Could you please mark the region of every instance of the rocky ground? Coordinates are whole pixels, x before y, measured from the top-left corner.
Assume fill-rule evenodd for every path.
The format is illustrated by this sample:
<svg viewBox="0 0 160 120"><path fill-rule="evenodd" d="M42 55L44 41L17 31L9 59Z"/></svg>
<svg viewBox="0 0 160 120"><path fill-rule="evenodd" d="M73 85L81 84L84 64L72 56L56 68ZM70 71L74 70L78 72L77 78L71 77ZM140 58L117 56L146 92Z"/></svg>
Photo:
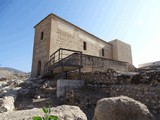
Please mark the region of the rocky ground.
<svg viewBox="0 0 160 120"><path fill-rule="evenodd" d="M50 115L54 115L59 117L57 118L60 120L87 120L87 117L86 116L80 108L76 106L63 105L61 106L55 107L50 109ZM36 108L28 110L15 111L1 114L0 115L0 120L32 120L33 115L34 116L38 116L43 117L43 114L42 109Z"/></svg>
<svg viewBox="0 0 160 120"><path fill-rule="evenodd" d="M98 85L94 86L94 85L89 84L84 87L85 88L70 90L66 91L66 93L64 97L60 99L61 104L75 105L80 107L84 112L87 116L88 120L92 120L92 118L94 114L94 110L96 106L97 101L102 98L110 97L110 95L108 91L106 85L105 87L103 86L102 88L102 85Z"/></svg>
<svg viewBox="0 0 160 120"><path fill-rule="evenodd" d="M15 115L13 114L20 116L18 115L23 114L30 117L34 115L33 111L34 112L38 114L36 115L40 115L41 111L40 109L45 106L45 107L49 107L54 109L56 111L54 107L65 104L69 105L78 106L86 115L88 119L89 120L93 118L96 105L97 101L103 98L106 98L111 97L110 92L110 87L105 84L98 83L94 84L90 83L87 83L84 88L66 91L65 96L59 99L56 96L56 82L57 81L52 78L39 79L29 78L29 75L22 72L17 72L2 70L0 68L0 77L1 75L0 84L0 116L3 116L3 120L8 120L4 117L7 116L13 116L8 118L8 119L9 120ZM24 120L32 119L27 117ZM14 120L22 120L18 118ZM33 108L38 108L34 111ZM82 119L78 118L80 119L78 120L84 120ZM69 111L66 113L69 114ZM62 107L61 110L63 110ZM66 110L65 107L64 110ZM63 113L63 115L62 119L64 115ZM23 110L28 110L26 111ZM65 119L68 120L70 119Z"/></svg>
<svg viewBox="0 0 160 120"><path fill-rule="evenodd" d="M14 103L18 94L18 90L22 88L19 85L22 83L28 78L29 74L27 73L22 72L11 68L4 68L0 67L0 113L3 112L11 111L15 109Z"/></svg>
<svg viewBox="0 0 160 120"><path fill-rule="evenodd" d="M56 81L52 81L52 79L29 79L20 85L21 87L21 89L19 89L17 97L15 104L16 109L18 110L31 109L36 107L37 108L41 108L45 106L48 107L54 107L58 105L59 105L59 101L57 97L56 96Z"/></svg>

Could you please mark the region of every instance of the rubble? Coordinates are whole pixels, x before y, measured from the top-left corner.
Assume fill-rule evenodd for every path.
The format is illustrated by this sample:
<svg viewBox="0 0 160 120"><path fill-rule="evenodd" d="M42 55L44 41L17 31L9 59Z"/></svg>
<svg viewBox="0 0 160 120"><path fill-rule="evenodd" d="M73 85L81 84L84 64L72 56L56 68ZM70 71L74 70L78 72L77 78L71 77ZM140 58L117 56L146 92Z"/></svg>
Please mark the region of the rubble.
<svg viewBox="0 0 160 120"><path fill-rule="evenodd" d="M1 94L1 98L0 102L1 100L0 105L0 113L4 112L13 111L15 108L14 104L17 97L18 91L20 88L21 87L18 87L14 88L10 88L7 90L3 90Z"/></svg>
<svg viewBox="0 0 160 120"><path fill-rule="evenodd" d="M81 78L83 81L84 79L86 83L99 83L112 84L116 84L118 82L117 77L117 72L115 70L111 69L106 69L108 70L101 71L89 72L85 72L81 74ZM78 75L76 76L77 73L71 73L73 74L69 76L73 79L78 79L78 77L77 77Z"/></svg>
<svg viewBox="0 0 160 120"><path fill-rule="evenodd" d="M105 92L105 95L98 98L102 98L106 95L107 97L112 96L125 95L135 99L147 105L153 114L156 116L160 113L159 110L160 110L159 103L158 103L160 98L159 97L160 76L160 71L156 69L157 70L150 69L143 71L137 69L133 72L123 72L115 71L111 69L109 69L105 71L98 71L94 72L84 73L81 74L82 80L85 80L85 90L84 92L81 88L78 92L78 90L73 90L67 91L65 96L62 101L67 104L77 105L81 107L85 112L85 108L89 108L94 109L96 101L98 97L96 97L101 95L99 94L104 94ZM77 75L76 73L71 73L73 74L68 77L75 79ZM95 95L96 94L98 96L95 96L89 92L91 89ZM101 88L102 92L101 90L98 94L99 88ZM86 113L88 112L87 110Z"/></svg>
<svg viewBox="0 0 160 120"><path fill-rule="evenodd" d="M30 109L37 107L41 107L50 105L52 106L56 106L60 104L66 104L79 106L87 115L88 119L92 119L96 105L97 100L103 98L117 96L121 95L125 95L146 104L149 109L156 117L160 112L159 99L160 99L159 95L160 77L160 71L151 69L153 70L140 71L136 70L135 72L123 72L115 71L112 69L107 69L107 70L85 73L81 74L82 79L85 80L85 84L84 88L75 89L65 89L67 90L64 97L61 97L59 100L56 96L56 80L50 79L24 79L0 80L0 112L7 112L15 110L19 110ZM78 76L75 71L74 73L67 75L74 80Z"/></svg>
<svg viewBox="0 0 160 120"><path fill-rule="evenodd" d="M145 104L151 111L153 114L153 110L156 115L158 115L160 112L160 108L159 104L160 94L159 95L160 91L160 86L154 86L142 84L138 84L140 85L112 85L110 89L111 89L110 94L111 92L111 96L115 96L124 95L135 99L136 100L137 100Z"/></svg>
<svg viewBox="0 0 160 120"><path fill-rule="evenodd" d="M18 93L21 88L21 84L25 81L27 80L28 76L28 74L22 72L11 68L4 68L0 67L0 113L7 112L15 110L15 102L17 98Z"/></svg>
<svg viewBox="0 0 160 120"><path fill-rule="evenodd" d="M86 114L89 120L91 120L93 116L94 112L94 109L96 105L96 102L100 99L106 97L110 97L110 95L108 91L109 91L109 88L106 87L102 88L103 87L100 87L104 85L99 85L95 86L91 84L88 86L87 84L84 88L78 89L71 89L66 91L65 96L60 99L60 103L62 104L75 105L80 107Z"/></svg>
<svg viewBox="0 0 160 120"><path fill-rule="evenodd" d="M152 86L160 84L160 70L152 70L142 71L138 71L138 69L134 72L124 72L116 71L112 69L108 69L104 71L88 72L86 72L81 74L81 78L83 81L84 79L86 83L103 84L109 85L120 84L118 85L131 84L136 84L134 85L143 84L148 84ZM75 72L71 73L70 72L69 78L72 79L78 79L78 74Z"/></svg>

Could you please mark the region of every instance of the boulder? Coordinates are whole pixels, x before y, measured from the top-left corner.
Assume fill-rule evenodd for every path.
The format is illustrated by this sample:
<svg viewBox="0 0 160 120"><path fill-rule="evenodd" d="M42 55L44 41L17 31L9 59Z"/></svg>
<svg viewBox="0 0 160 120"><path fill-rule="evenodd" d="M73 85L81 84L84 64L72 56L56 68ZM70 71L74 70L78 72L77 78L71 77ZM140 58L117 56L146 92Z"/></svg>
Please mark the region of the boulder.
<svg viewBox="0 0 160 120"><path fill-rule="evenodd" d="M15 88L14 88L7 91L4 97L0 99L0 113L6 112L13 111L15 108L14 104L17 96L18 90L21 88L19 87Z"/></svg>
<svg viewBox="0 0 160 120"><path fill-rule="evenodd" d="M54 115L58 116L58 119L61 120L87 120L87 117L86 116L79 107L76 106L62 105L57 107L51 108L51 112L50 115ZM34 109L27 110L15 111L4 113L0 113L0 119L3 120L31 120L33 116L41 116L42 118L43 114L42 109L38 108L34 108Z"/></svg>
<svg viewBox="0 0 160 120"><path fill-rule="evenodd" d="M144 104L140 103L140 102L128 97L124 96L120 96L118 97L104 98L98 101L95 110L93 120L153 120L153 116L152 115Z"/></svg>
<svg viewBox="0 0 160 120"><path fill-rule="evenodd" d="M1 112L5 112L14 110L15 106L14 108L14 102L15 100L13 96L5 96L3 99L3 103L1 107L1 109L2 107L4 111L0 111Z"/></svg>

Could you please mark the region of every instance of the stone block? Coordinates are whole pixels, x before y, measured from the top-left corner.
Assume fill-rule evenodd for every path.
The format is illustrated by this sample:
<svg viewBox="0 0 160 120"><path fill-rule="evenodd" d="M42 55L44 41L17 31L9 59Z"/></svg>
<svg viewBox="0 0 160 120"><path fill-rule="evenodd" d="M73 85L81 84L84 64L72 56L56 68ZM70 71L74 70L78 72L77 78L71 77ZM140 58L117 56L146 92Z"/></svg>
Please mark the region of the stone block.
<svg viewBox="0 0 160 120"><path fill-rule="evenodd" d="M60 79L58 80L57 81L57 97L59 98L61 97L66 93L64 92L70 89L73 89L80 88L84 86L84 81L82 80L66 80Z"/></svg>

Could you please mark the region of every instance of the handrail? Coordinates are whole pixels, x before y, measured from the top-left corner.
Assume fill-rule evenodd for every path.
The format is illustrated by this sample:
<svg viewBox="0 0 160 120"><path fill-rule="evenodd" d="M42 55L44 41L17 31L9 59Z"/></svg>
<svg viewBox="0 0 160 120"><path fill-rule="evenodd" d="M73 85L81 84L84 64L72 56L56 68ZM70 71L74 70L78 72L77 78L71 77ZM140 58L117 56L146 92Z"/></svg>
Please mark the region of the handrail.
<svg viewBox="0 0 160 120"><path fill-rule="evenodd" d="M59 49L54 52L54 53L50 55L50 58L59 51L62 50L73 52L75 52L80 53L81 51L74 50L63 48L59 48Z"/></svg>
<svg viewBox="0 0 160 120"><path fill-rule="evenodd" d="M76 53L73 53L71 54L66 57L61 59L62 60L66 59L70 57Z"/></svg>
<svg viewBox="0 0 160 120"><path fill-rule="evenodd" d="M77 53L82 53L80 51L72 50L63 48L59 48L58 50L53 53L50 57L50 60L56 57L55 55L58 53L58 60L61 60L62 59L62 55L64 55L60 52L63 51L67 51Z"/></svg>
<svg viewBox="0 0 160 120"><path fill-rule="evenodd" d="M61 48L59 48L59 49L54 52L54 53L50 55L50 59L56 52L57 54L58 50L59 52Z"/></svg>
<svg viewBox="0 0 160 120"><path fill-rule="evenodd" d="M62 60L64 60L68 58L74 54L77 53L79 53L80 56L79 57L80 59L78 60L80 60L78 64L76 64L82 66L82 52L80 51L74 50L63 48L59 48L59 49L54 52L54 53L50 55L50 59L44 66L44 72L46 75L48 71L50 66ZM65 52L62 51L74 52L70 54L66 54ZM67 56L63 57L63 55L69 55ZM57 54L58 52L58 56Z"/></svg>
<svg viewBox="0 0 160 120"><path fill-rule="evenodd" d="M59 48L62 50L74 52L80 53L81 51L74 50L63 48Z"/></svg>

